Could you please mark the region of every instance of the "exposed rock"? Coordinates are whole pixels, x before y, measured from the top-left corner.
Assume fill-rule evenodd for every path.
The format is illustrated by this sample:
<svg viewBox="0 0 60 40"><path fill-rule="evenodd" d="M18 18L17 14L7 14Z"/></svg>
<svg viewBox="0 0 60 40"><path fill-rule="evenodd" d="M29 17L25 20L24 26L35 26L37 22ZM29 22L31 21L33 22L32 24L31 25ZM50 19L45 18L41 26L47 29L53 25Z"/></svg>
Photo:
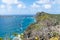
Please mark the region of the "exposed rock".
<svg viewBox="0 0 60 40"><path fill-rule="evenodd" d="M23 33L25 34L24 37L25 35L24 40L26 39L27 40L36 40L33 38L38 37L38 40L48 40L55 35L60 35L60 15L54 14L50 14L43 12L38 12L38 13L35 18L36 18L36 20L37 22L30 25L29 26L25 32Z"/></svg>

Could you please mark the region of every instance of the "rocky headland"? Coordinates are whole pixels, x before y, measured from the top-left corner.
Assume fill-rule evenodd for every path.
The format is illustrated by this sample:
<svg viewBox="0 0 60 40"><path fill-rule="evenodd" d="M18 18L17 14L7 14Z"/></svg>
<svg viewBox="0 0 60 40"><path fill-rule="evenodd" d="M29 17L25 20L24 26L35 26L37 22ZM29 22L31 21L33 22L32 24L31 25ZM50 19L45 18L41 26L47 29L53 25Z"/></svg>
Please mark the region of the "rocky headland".
<svg viewBox="0 0 60 40"><path fill-rule="evenodd" d="M25 30L23 40L60 40L60 14L51 14L44 12L38 12L35 17L36 21L37 22L30 24L32 25L28 25L30 26Z"/></svg>

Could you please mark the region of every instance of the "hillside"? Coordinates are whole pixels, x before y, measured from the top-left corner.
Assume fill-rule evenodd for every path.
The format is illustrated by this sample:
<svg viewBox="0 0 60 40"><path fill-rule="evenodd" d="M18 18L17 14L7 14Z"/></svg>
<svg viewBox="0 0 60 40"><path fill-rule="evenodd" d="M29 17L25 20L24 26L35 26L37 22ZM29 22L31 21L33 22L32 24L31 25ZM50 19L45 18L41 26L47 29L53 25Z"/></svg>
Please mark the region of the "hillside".
<svg viewBox="0 0 60 40"><path fill-rule="evenodd" d="M36 18L36 22L31 24L30 26L29 24L29 26L25 32L24 31L24 36L23 40L56 40L54 39L59 40L60 32L60 14L51 14L43 12L38 12L35 17Z"/></svg>

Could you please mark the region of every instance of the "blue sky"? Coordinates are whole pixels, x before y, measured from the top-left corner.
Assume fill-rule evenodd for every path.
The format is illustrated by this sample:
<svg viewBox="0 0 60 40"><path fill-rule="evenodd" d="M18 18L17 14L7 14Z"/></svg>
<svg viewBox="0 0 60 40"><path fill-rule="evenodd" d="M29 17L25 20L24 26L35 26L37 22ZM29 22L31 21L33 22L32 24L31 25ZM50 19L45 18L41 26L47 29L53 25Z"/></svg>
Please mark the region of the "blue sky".
<svg viewBox="0 0 60 40"><path fill-rule="evenodd" d="M43 11L48 13L59 14L60 14L60 0L0 0L0 15L35 15L37 13L35 12L39 12Z"/></svg>

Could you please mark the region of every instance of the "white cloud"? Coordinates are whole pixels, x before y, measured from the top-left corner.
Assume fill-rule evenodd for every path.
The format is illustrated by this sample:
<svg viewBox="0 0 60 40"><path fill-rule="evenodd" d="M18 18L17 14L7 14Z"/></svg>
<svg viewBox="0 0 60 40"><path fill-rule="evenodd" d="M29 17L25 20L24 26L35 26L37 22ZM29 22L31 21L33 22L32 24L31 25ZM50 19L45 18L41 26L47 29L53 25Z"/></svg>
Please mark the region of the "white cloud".
<svg viewBox="0 0 60 40"><path fill-rule="evenodd" d="M16 5L18 9L19 8L26 8L25 4L23 2L16 0L2 0L2 2L6 4L7 10L9 12L11 12L13 8L12 9L12 4L18 4ZM4 6L1 7L4 8Z"/></svg>
<svg viewBox="0 0 60 40"><path fill-rule="evenodd" d="M46 9L49 9L53 6L49 4L46 4L42 6Z"/></svg>
<svg viewBox="0 0 60 40"><path fill-rule="evenodd" d="M14 0L16 1L13 3L18 4L19 3L18 0Z"/></svg>
<svg viewBox="0 0 60 40"><path fill-rule="evenodd" d="M41 4L50 3L50 0L40 0L36 1L36 3Z"/></svg>
<svg viewBox="0 0 60 40"><path fill-rule="evenodd" d="M39 0L34 3L43 4L50 4L48 3L53 4L60 4L60 0Z"/></svg>
<svg viewBox="0 0 60 40"><path fill-rule="evenodd" d="M60 4L60 0L39 0L35 1L35 3L40 4Z"/></svg>
<svg viewBox="0 0 60 40"><path fill-rule="evenodd" d="M41 6L36 4L37 3L34 3L30 6L33 8L39 8Z"/></svg>
<svg viewBox="0 0 60 40"><path fill-rule="evenodd" d="M52 0L38 0L34 2L31 6L31 7L35 8L39 9L37 8L41 9L41 6L44 10L45 7L45 9L49 9L52 8L52 4L56 2L52 2Z"/></svg>
<svg viewBox="0 0 60 40"><path fill-rule="evenodd" d="M18 2L18 0L2 0L3 3L10 4L17 4Z"/></svg>
<svg viewBox="0 0 60 40"><path fill-rule="evenodd" d="M0 8L3 8L3 10L6 6L2 4L1 6L0 4Z"/></svg>
<svg viewBox="0 0 60 40"><path fill-rule="evenodd" d="M8 9L10 5L11 7L11 4L17 4L17 7L20 8L25 8L26 7L24 3L20 1L20 2L17 0L2 0L3 3L7 4Z"/></svg>
<svg viewBox="0 0 60 40"><path fill-rule="evenodd" d="M60 0L54 0L55 4L60 4Z"/></svg>
<svg viewBox="0 0 60 40"><path fill-rule="evenodd" d="M27 7L23 4L19 4L18 3L17 8L25 8Z"/></svg>

